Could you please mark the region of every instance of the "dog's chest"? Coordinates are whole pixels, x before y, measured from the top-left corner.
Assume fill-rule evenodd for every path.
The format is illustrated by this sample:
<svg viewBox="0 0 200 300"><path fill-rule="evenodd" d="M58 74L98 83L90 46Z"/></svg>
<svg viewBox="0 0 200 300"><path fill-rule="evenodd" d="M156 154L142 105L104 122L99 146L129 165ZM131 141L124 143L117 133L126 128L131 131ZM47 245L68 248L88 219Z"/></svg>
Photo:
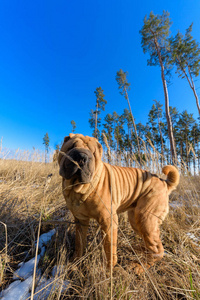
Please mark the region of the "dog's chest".
<svg viewBox="0 0 200 300"><path fill-rule="evenodd" d="M81 218L83 207L82 195L80 194L78 194L72 190L64 190L63 192L65 199L67 207L73 214L76 218Z"/></svg>

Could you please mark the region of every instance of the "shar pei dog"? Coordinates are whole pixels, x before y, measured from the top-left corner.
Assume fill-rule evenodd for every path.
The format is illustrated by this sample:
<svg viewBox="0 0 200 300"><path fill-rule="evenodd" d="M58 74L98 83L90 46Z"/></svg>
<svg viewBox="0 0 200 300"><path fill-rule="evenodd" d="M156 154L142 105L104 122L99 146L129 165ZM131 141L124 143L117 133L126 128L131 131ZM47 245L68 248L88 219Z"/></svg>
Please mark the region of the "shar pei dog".
<svg viewBox="0 0 200 300"><path fill-rule="evenodd" d="M160 237L160 231L159 227L168 213L168 197L172 190L175 189L179 182L179 174L176 168L170 165L165 166L162 171L167 176L166 180L161 179L156 175L144 170L137 168L113 166L107 163L102 162L102 156L103 150L101 145L95 138L78 134L71 134L65 138L58 157L59 168L59 173L62 177L62 187L67 206L74 216L76 223L76 228L75 251L74 258L80 258L83 254L86 243L87 230L89 225L90 218L94 218L99 224L102 230L105 234L104 243L104 248L107 260L107 266L113 268L117 262L117 244L118 214L128 211L128 219L133 229L143 238L145 246L145 259L142 264L136 263L132 263L135 273L140 274L162 258L164 253L163 246Z"/></svg>

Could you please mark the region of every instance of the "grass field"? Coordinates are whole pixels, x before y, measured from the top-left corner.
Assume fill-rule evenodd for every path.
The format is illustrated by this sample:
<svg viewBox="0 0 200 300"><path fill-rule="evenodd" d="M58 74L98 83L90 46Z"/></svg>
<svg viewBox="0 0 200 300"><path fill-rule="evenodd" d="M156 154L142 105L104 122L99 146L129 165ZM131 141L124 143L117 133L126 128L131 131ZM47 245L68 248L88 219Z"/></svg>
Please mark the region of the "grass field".
<svg viewBox="0 0 200 300"><path fill-rule="evenodd" d="M58 173L58 166L52 163L46 164L38 162L15 160L1 160L0 161L0 279L1 291L6 289L13 280L13 274L19 263L29 260L36 255L35 242L37 238L39 225L41 220L40 234L55 228L56 232L47 245L45 253L40 260L37 268L40 272L40 276L36 275L36 288L39 277L53 279L54 286L47 299L110 299L112 285L113 299L200 299L200 176L181 175L181 182L177 189L170 195L170 211L162 226L161 236L165 250L165 256L160 262L140 276L135 275L131 266L131 262L136 259L140 259L140 250L142 246L142 240L132 230L127 220L126 214L121 215L118 236L118 265L113 273L111 286L110 274L106 272L104 254L102 244L102 237L98 225L92 219L88 234L88 243L86 253L82 259L76 263L70 262L74 249L75 227L71 213L67 210L61 188L61 178ZM44 294L39 299L46 299ZM45 294L46 287L42 290ZM70 283L65 286L66 281Z"/></svg>

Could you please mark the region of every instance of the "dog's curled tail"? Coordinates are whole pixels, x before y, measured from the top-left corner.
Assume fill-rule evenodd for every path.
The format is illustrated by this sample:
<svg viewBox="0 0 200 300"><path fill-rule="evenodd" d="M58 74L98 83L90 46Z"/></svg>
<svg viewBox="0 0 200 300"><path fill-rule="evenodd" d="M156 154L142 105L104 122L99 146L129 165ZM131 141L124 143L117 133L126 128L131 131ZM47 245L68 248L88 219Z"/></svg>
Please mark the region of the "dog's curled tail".
<svg viewBox="0 0 200 300"><path fill-rule="evenodd" d="M179 183L180 176L178 171L177 168L171 165L167 165L163 167L162 171L166 176L167 174L167 177L166 182L168 186L168 190L170 191L176 188Z"/></svg>

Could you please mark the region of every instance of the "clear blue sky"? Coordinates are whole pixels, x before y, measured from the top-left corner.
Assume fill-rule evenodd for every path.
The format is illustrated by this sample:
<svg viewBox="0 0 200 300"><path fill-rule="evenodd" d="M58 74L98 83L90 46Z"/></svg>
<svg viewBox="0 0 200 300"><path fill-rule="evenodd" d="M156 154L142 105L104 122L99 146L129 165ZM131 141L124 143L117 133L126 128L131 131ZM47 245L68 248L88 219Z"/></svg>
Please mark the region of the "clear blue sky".
<svg viewBox="0 0 200 300"><path fill-rule="evenodd" d="M133 113L137 122L146 123L148 113L155 99L164 104L164 97L159 67L147 67L148 55L143 53L139 31L143 24L144 17L152 11L156 14L162 14L162 10L168 10L173 23L171 30L174 35L178 29L184 34L186 28L193 22L193 35L200 43L200 0L194 0L153 0L149 1L119 0L61 0L57 1L45 0L24 1L20 0L1 0L0 5L0 137L3 137L3 147L10 148L30 149L33 147L43 149L42 140L45 133L49 133L51 149L71 132L71 119L77 123L77 132L90 135L92 131L89 126L88 120L90 109L95 109L95 97L94 92L97 87L102 86L107 102L105 114L115 111L120 115L128 105L119 93L115 77L117 71L121 68L129 73L128 80L131 84L131 90L129 94ZM173 76L172 83L169 88L170 105L177 107L181 113L185 108L197 118L197 110L192 92L185 81ZM195 85L200 86L199 77Z"/></svg>

